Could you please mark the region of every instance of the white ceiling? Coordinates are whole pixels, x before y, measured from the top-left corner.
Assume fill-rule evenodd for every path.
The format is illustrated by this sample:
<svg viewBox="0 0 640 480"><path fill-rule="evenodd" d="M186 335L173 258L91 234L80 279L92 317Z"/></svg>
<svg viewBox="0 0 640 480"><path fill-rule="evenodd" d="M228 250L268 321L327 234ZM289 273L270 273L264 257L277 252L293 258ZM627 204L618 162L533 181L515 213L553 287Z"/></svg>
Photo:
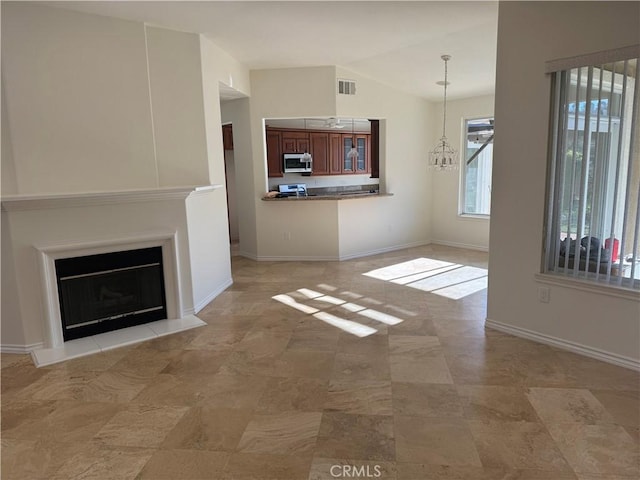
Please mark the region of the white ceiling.
<svg viewBox="0 0 640 480"><path fill-rule="evenodd" d="M118 17L205 35L236 59L252 69L262 69L327 65L338 65L404 91L437 101L442 99L443 89L435 83L444 78L442 54L450 54L448 95L452 99L492 93L494 89L498 1L345 1L341 2L319 1L185 1L45 2L49 5L91 13Z"/></svg>

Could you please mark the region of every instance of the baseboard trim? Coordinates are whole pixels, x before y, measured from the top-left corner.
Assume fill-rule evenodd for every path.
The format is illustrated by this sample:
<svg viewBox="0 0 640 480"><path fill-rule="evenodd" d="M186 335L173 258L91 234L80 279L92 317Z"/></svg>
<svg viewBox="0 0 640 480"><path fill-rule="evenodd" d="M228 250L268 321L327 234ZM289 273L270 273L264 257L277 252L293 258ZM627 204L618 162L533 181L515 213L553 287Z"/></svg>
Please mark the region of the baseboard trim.
<svg viewBox="0 0 640 480"><path fill-rule="evenodd" d="M194 307L194 314L197 314L199 312L225 290L233 284L233 279L229 278L226 282L207 295L204 299L197 303Z"/></svg>
<svg viewBox="0 0 640 480"><path fill-rule="evenodd" d="M255 259L259 261L342 261L365 257L396 251L408 248L423 246L432 243L429 241L420 241L400 245L396 245L385 247L378 249L361 252L346 255L332 256L259 256Z"/></svg>
<svg viewBox="0 0 640 480"><path fill-rule="evenodd" d="M490 249L486 246L477 245L452 242L444 240L432 240L431 244L461 248L486 252Z"/></svg>
<svg viewBox="0 0 640 480"><path fill-rule="evenodd" d="M28 345L4 344L0 344L0 353L19 354L29 354L32 350L40 349L44 347L44 343L42 342Z"/></svg>
<svg viewBox="0 0 640 480"><path fill-rule="evenodd" d="M255 259L258 261L336 261L340 260L338 257L320 256L259 256Z"/></svg>
<svg viewBox="0 0 640 480"><path fill-rule="evenodd" d="M258 261L258 256L252 253L241 251L240 251L236 253L238 257L239 256L250 259L256 261ZM232 256L236 256L236 255L232 255Z"/></svg>
<svg viewBox="0 0 640 480"><path fill-rule="evenodd" d="M340 255L339 258L340 261L353 259L376 255L400 250L408 248L420 247L432 243L431 241L419 241L400 245L395 245L378 249L368 251L345 255Z"/></svg>
<svg viewBox="0 0 640 480"><path fill-rule="evenodd" d="M640 360L635 359L591 347L548 335L496 321L486 318L485 323L486 327L506 333L556 347L565 350L599 360L612 364L637 371L640 371Z"/></svg>

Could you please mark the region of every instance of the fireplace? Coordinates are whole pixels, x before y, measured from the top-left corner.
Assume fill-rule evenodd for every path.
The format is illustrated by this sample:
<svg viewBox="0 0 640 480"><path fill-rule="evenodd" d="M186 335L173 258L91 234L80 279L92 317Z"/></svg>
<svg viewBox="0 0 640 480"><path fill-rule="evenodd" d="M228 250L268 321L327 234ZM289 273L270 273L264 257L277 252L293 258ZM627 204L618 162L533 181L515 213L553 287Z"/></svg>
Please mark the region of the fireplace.
<svg viewBox="0 0 640 480"><path fill-rule="evenodd" d="M164 281L162 247L155 247L59 259L55 260L56 276L64 341L80 338L167 318L167 310Z"/></svg>

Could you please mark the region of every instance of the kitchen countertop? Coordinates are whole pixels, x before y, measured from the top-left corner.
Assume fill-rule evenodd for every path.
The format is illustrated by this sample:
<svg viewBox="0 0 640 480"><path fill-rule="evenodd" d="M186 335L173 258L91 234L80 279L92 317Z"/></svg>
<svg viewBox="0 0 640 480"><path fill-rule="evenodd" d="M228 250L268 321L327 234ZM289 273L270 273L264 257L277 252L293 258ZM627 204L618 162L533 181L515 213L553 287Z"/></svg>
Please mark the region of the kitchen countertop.
<svg viewBox="0 0 640 480"><path fill-rule="evenodd" d="M293 201L302 201L325 200L344 200L362 198L394 196L392 193L348 192L342 192L344 193L326 194L311 194L306 196L302 195L301 196L277 197L263 197L262 200L271 202L286 201L284 202Z"/></svg>

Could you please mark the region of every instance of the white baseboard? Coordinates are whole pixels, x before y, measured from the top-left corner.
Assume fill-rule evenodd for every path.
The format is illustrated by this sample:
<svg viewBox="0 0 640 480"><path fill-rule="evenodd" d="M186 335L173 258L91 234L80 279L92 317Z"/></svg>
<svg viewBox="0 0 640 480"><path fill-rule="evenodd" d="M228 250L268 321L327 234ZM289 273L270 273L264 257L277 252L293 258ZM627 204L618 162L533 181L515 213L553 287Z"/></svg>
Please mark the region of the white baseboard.
<svg viewBox="0 0 640 480"><path fill-rule="evenodd" d="M430 244L430 241L421 241L406 244L389 246L378 249L354 253L353 254L334 256L260 256L256 258L259 261L341 261L371 256L409 248L422 246Z"/></svg>
<svg viewBox="0 0 640 480"><path fill-rule="evenodd" d="M239 251L238 253L237 251L237 255L243 257L256 261L258 261L258 256L252 253L241 251Z"/></svg>
<svg viewBox="0 0 640 480"><path fill-rule="evenodd" d="M489 248L487 246L483 246L470 244L460 243L443 240L432 240L431 243L434 244L453 247L479 251L488 252Z"/></svg>
<svg viewBox="0 0 640 480"><path fill-rule="evenodd" d="M196 314L200 311L213 300L225 290L233 284L233 279L229 278L226 282L207 295L204 299L197 303L194 307L194 313Z"/></svg>
<svg viewBox="0 0 640 480"><path fill-rule="evenodd" d="M0 353L21 354L28 354L34 350L43 348L44 345L43 342L27 345L4 344L0 344Z"/></svg>
<svg viewBox="0 0 640 480"><path fill-rule="evenodd" d="M345 255L340 255L339 258L340 261L370 256L381 254L404 249L423 246L432 243L431 241L420 241L418 242L413 242L401 245L396 245L385 247L378 249L368 251Z"/></svg>
<svg viewBox="0 0 640 480"><path fill-rule="evenodd" d="M526 329L491 320L487 318L485 322L486 327L506 333L556 347L565 350L636 371L640 371L640 360L616 354L566 340Z"/></svg>

